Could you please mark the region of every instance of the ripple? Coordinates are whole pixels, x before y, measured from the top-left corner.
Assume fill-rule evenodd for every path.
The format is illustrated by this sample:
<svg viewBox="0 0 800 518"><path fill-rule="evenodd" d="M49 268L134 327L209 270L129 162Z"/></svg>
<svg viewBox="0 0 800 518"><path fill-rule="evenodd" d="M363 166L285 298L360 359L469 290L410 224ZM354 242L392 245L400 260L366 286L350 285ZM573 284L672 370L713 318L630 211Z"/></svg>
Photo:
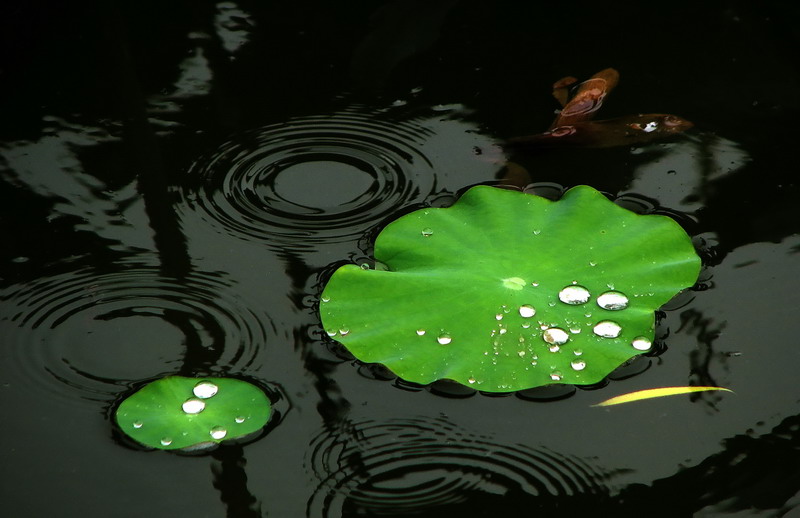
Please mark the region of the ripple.
<svg viewBox="0 0 800 518"><path fill-rule="evenodd" d="M396 121L379 114L364 114L353 111L324 116L296 118L284 123L267 126L238 136L197 161L190 169L188 183L182 187L178 209L184 220L194 213L223 232L245 240L262 240L270 246L297 248L352 239L404 206L422 201L435 191L434 164L423 152L423 143L432 133L431 129L413 122Z"/></svg>
<svg viewBox="0 0 800 518"><path fill-rule="evenodd" d="M515 494L541 501L557 497L606 495L609 491L605 483L610 476L578 458L562 455L546 449L533 449L520 445L497 444L486 437L465 432L443 418L432 419L419 418L407 420L367 421L351 424L349 428L326 430L315 437L309 449L306 466L320 482L309 502L307 515L311 517L329 517L347 515L369 516L380 515L408 516L423 511L430 513L437 508L457 506L482 500L477 496L503 496Z"/></svg>
<svg viewBox="0 0 800 518"><path fill-rule="evenodd" d="M218 272L195 272L181 279L163 276L156 266L132 262L109 272L88 267L44 277L22 285L15 285L0 291L3 310L0 314L0 331L10 346L11 371L24 385L29 383L73 402L83 400L108 401L133 382L181 369L203 375L220 374L230 371L239 373L259 368L264 346L278 334L267 315L253 312L254 305L242 300L230 290L231 281Z"/></svg>

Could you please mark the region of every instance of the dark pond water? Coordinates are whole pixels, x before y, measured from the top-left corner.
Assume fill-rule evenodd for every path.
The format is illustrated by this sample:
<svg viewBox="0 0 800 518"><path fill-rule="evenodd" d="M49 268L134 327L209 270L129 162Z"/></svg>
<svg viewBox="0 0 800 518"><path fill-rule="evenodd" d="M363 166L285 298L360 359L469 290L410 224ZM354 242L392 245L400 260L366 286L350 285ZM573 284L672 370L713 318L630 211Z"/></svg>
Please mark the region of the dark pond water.
<svg viewBox="0 0 800 518"><path fill-rule="evenodd" d="M800 114L797 7L786 2L682 2L626 8L593 4L410 0L382 2L108 2L74 5L26 2L0 7L0 402L2 407L0 513L3 517L144 516L156 517L525 516L557 511L560 516L800 516L800 392L798 388L800 284L796 127ZM664 314L665 352L640 364L644 371L555 401L531 401L512 396L455 398L377 378L363 367L332 354L322 335L315 304L331 265L368 259L375 228L412 207L448 205L467 186L498 181L504 157L523 165L533 180L567 187L584 183L613 195L631 195L679 214L702 248L707 267L691 297ZM273 388L279 413L265 436L245 445L222 447L208 456L185 456L133 448L116 433L109 415L120 398L142 383L169 373L240 376ZM583 79L610 65L622 74L599 119L646 112L679 114L695 124L687 133L652 144L601 149L574 148L502 154L504 139L546 130L557 107L549 92L553 81L570 74ZM682 396L601 409L591 404L636 389L691 384L730 386L736 394Z"/></svg>

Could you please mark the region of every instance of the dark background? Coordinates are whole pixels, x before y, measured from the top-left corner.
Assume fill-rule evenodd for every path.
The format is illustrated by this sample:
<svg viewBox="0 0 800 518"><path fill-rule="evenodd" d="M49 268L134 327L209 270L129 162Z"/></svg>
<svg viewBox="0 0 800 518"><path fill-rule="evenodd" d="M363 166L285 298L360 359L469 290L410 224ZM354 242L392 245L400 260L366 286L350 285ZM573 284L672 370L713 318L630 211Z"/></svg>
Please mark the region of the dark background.
<svg viewBox="0 0 800 518"><path fill-rule="evenodd" d="M0 515L7 516L502 516L540 512L650 516L791 516L800 501L800 399L797 388L798 249L796 123L800 113L797 8L788 2L552 3L449 1L371 2L25 2L0 7L0 403L3 413L0 430ZM553 119L552 82L568 74L583 79L611 65L622 77L598 119L646 112L679 114L695 124L686 135L640 147L519 152L511 156L537 183L586 184L615 195L633 195L676 212L701 248L707 267L698 287L662 319L665 352L642 363L640 374L549 402L479 395L460 399L376 379L376 372L333 355L320 330L315 304L330 265L367 258L374 229L411 207L447 204L460 189L502 177L503 139L543 131ZM260 440L193 457L139 450L115 433L110 415L118 399L143 382L168 373L240 376L260 384L274 393L278 415ZM624 391L685 384L719 384L737 392L671 398L604 409L589 406ZM328 167L303 170L303 156Z"/></svg>

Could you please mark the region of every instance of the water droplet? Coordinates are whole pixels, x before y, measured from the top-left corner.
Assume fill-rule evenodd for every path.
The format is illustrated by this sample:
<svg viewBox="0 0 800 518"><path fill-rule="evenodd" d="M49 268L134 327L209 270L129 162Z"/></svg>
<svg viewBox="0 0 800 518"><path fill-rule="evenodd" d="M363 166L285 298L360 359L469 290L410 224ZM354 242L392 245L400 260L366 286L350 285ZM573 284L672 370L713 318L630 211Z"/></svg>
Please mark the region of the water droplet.
<svg viewBox="0 0 800 518"><path fill-rule="evenodd" d="M571 366L574 370L578 371L583 370L586 366L586 365L585 361L581 360L575 360L571 362Z"/></svg>
<svg viewBox="0 0 800 518"><path fill-rule="evenodd" d="M212 428L211 427L210 433L211 437L216 440L220 440L224 438L227 434L227 430L224 427L220 426L216 426Z"/></svg>
<svg viewBox="0 0 800 518"><path fill-rule="evenodd" d="M554 327L550 327L542 332L542 337L547 343L555 345L561 345L565 343L569 340L569 336L567 332L560 328Z"/></svg>
<svg viewBox="0 0 800 518"><path fill-rule="evenodd" d="M190 414L198 414L204 410L205 406L205 402L200 399L192 398L185 401L182 405L182 409L185 413Z"/></svg>
<svg viewBox="0 0 800 518"><path fill-rule="evenodd" d="M521 290L527 284L525 280L519 277L513 277L507 278L502 280L503 286L509 289L516 290L516 291Z"/></svg>
<svg viewBox="0 0 800 518"><path fill-rule="evenodd" d="M450 335L446 333L441 333L437 338L437 342L442 345L447 345L451 343L452 339Z"/></svg>
<svg viewBox="0 0 800 518"><path fill-rule="evenodd" d="M559 292L559 299L566 304L575 305L585 304L590 298L590 293L585 287L578 285L572 285L564 288Z"/></svg>
<svg viewBox="0 0 800 518"><path fill-rule="evenodd" d="M524 357L526 353L526 351L524 350L520 350L519 352L518 350L518 354L520 357Z"/></svg>
<svg viewBox="0 0 800 518"><path fill-rule="evenodd" d="M172 438L168 437L163 437L160 441L160 443L164 446L168 446L173 442Z"/></svg>
<svg viewBox="0 0 800 518"><path fill-rule="evenodd" d="M569 331L573 334L579 334L581 331L582 330L578 327L570 327Z"/></svg>
<svg viewBox="0 0 800 518"><path fill-rule="evenodd" d="M560 381L563 377L562 373L558 371L552 371L550 375L551 380L556 381Z"/></svg>
<svg viewBox="0 0 800 518"><path fill-rule="evenodd" d="M651 349L652 343L649 339L643 336L637 336L632 342L633 348L642 351L647 351Z"/></svg>
<svg viewBox="0 0 800 518"><path fill-rule="evenodd" d="M495 319L498 320L498 321L503 319L503 314L501 313L499 313L495 315Z"/></svg>
<svg viewBox="0 0 800 518"><path fill-rule="evenodd" d="M502 327L499 331L500 334L502 335L507 333L507 329L503 328Z"/></svg>
<svg viewBox="0 0 800 518"><path fill-rule="evenodd" d="M538 230L533 230L533 234L536 235L540 235L541 231L541 230L536 229Z"/></svg>
<svg viewBox="0 0 800 518"><path fill-rule="evenodd" d="M616 291L607 291L597 297L597 305L604 309L615 311L624 309L628 306L629 300L627 296L620 292Z"/></svg>
<svg viewBox="0 0 800 518"><path fill-rule="evenodd" d="M615 338L619 336L622 329L620 325L612 321L606 320L600 322L594 326L593 330L596 335L606 338Z"/></svg>
<svg viewBox="0 0 800 518"><path fill-rule="evenodd" d="M321 298L321 301L324 303L326 303L330 301L330 297L328 296L323 295Z"/></svg>
<svg viewBox="0 0 800 518"><path fill-rule="evenodd" d="M246 419L244 416L238 416L234 419L237 424L239 424L244 423Z"/></svg>
<svg viewBox="0 0 800 518"><path fill-rule="evenodd" d="M416 334L419 336L422 336L426 334L426 330L421 328L416 330Z"/></svg>
<svg viewBox="0 0 800 518"><path fill-rule="evenodd" d="M574 355L577 356L581 356L583 354L582 349L574 349L573 352Z"/></svg>
<svg viewBox="0 0 800 518"><path fill-rule="evenodd" d="M525 318L529 318L535 315L536 311L534 307L528 304L526 304L519 307L519 315Z"/></svg>
<svg viewBox="0 0 800 518"><path fill-rule="evenodd" d="M476 383L476 379L474 377L470 377L469 379L468 377L468 383L471 384L472 384Z"/></svg>
<svg viewBox="0 0 800 518"><path fill-rule="evenodd" d="M531 327L531 323L529 322L523 322L522 324L522 328L527 329Z"/></svg>
<svg viewBox="0 0 800 518"><path fill-rule="evenodd" d="M531 286L536 287L540 286L539 285L539 283L537 282L533 282L532 281Z"/></svg>
<svg viewBox="0 0 800 518"><path fill-rule="evenodd" d="M555 344L549 346L549 351L553 353L556 353L560 351L560 346Z"/></svg>
<svg viewBox="0 0 800 518"><path fill-rule="evenodd" d="M343 327L339 329L339 334L342 336L346 336L350 332L349 328L345 327Z"/></svg>
<svg viewBox="0 0 800 518"><path fill-rule="evenodd" d="M370 269L370 265L367 263L363 263L359 265L362 270L368 270Z"/></svg>
<svg viewBox="0 0 800 518"><path fill-rule="evenodd" d="M337 331L335 330L326 330L326 334L330 337L333 337L337 335Z"/></svg>
<svg viewBox="0 0 800 518"><path fill-rule="evenodd" d="M433 234L433 230L430 228L426 227L421 230L421 235L425 237L429 237Z"/></svg>
<svg viewBox="0 0 800 518"><path fill-rule="evenodd" d="M202 399L206 399L214 396L218 391L218 387L214 383L207 381L202 381L193 386L193 394L197 397Z"/></svg>
<svg viewBox="0 0 800 518"><path fill-rule="evenodd" d="M136 421L132 423L132 425L134 429L138 429L142 428L143 424L143 422L141 421Z"/></svg>
<svg viewBox="0 0 800 518"><path fill-rule="evenodd" d="M591 261L590 260L589 265L593 267L596 266L597 266L597 262L593 261Z"/></svg>

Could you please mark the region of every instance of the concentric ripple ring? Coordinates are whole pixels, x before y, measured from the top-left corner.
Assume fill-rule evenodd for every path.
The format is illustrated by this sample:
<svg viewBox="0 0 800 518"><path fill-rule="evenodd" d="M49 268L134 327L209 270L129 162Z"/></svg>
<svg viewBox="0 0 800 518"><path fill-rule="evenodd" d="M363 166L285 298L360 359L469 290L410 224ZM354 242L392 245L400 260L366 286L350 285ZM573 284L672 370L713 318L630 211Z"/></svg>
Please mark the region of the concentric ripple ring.
<svg viewBox="0 0 800 518"><path fill-rule="evenodd" d="M208 155L202 157L191 166L185 184L180 188L178 210L183 220L196 214L219 230L245 240L257 240L276 247L309 246L352 239L404 206L421 201L433 192L435 185L432 161L421 152L423 142L430 130L412 122L393 121L385 116L351 112L291 119L287 123L271 125L239 135Z"/></svg>
<svg viewBox="0 0 800 518"><path fill-rule="evenodd" d="M262 366L265 347L276 339L277 331L271 319L230 289L231 282L226 275L216 272L194 272L180 280L161 274L157 266L139 263L127 263L103 271L88 266L43 277L28 283L10 286L0 291L4 309L0 314L0 330L9 346L10 373L21 383L73 403L113 400L122 388L133 382L187 367L210 373L222 371L247 372Z"/></svg>
<svg viewBox="0 0 800 518"><path fill-rule="evenodd" d="M424 512L434 515L436 510L448 511L458 507L468 508L480 502L491 505L498 503L485 501L488 495L508 495L513 493L533 506L577 496L599 498L609 493L609 474L578 458L557 453L545 448L534 449L521 445L495 443L491 438L467 432L443 418L411 418L356 422L343 429L326 430L317 435L311 443L305 466L320 484L308 503L307 515L311 517L358 516L409 516Z"/></svg>

